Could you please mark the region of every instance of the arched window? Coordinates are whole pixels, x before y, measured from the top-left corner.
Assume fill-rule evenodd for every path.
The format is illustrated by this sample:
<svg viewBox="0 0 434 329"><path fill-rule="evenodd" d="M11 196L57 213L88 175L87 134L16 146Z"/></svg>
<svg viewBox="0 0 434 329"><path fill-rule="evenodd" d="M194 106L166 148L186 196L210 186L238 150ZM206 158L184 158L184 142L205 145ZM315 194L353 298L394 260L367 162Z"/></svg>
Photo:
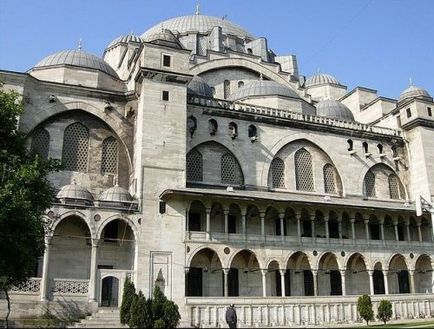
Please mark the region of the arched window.
<svg viewBox="0 0 434 329"><path fill-rule="evenodd" d="M88 159L89 137L89 132L87 127L80 123L77 122L70 125L65 129L64 134L62 156L62 162L66 170L86 172L87 170Z"/></svg>
<svg viewBox="0 0 434 329"><path fill-rule="evenodd" d="M103 141L102 146L101 172L102 176L107 173L112 174L116 174L118 165L118 141L113 137L108 137Z"/></svg>
<svg viewBox="0 0 434 329"><path fill-rule="evenodd" d="M244 82L243 81L239 81L238 84L238 88L240 88L244 86Z"/></svg>
<svg viewBox="0 0 434 329"><path fill-rule="evenodd" d="M195 150L191 150L187 155L187 181L196 181L198 182L203 181L203 160L202 155L199 151Z"/></svg>
<svg viewBox="0 0 434 329"><path fill-rule="evenodd" d="M336 174L335 169L332 164L327 164L323 166L324 183L324 187L325 193L336 193Z"/></svg>
<svg viewBox="0 0 434 329"><path fill-rule="evenodd" d="M242 185L243 183L243 178L241 170L237 160L235 159L233 155L229 153L224 153L221 158L221 182L225 184Z"/></svg>
<svg viewBox="0 0 434 329"><path fill-rule="evenodd" d="M392 173L388 176L388 180L390 197L392 199L405 199L405 193L397 175Z"/></svg>
<svg viewBox="0 0 434 329"><path fill-rule="evenodd" d="M229 132L229 134L232 139L235 139L237 137L238 133L238 128L236 123L234 122L230 122L228 126Z"/></svg>
<svg viewBox="0 0 434 329"><path fill-rule="evenodd" d="M248 128L248 134L249 138L256 138L257 136L257 129L255 125L249 125Z"/></svg>
<svg viewBox="0 0 434 329"><path fill-rule="evenodd" d="M275 188L285 188L285 178L284 173L285 169L285 165L283 160L277 157L272 160L271 165L271 177L272 187Z"/></svg>
<svg viewBox="0 0 434 329"><path fill-rule="evenodd" d="M353 151L353 141L350 139L347 140L348 146L348 151Z"/></svg>
<svg viewBox="0 0 434 329"><path fill-rule="evenodd" d="M377 146L379 154L383 154L383 145L381 144L377 144Z"/></svg>
<svg viewBox="0 0 434 329"><path fill-rule="evenodd" d="M303 148L298 150L295 154L295 164L296 186L296 190L310 191L314 191L313 171L312 162L312 157L310 153L305 149Z"/></svg>
<svg viewBox="0 0 434 329"><path fill-rule="evenodd" d="M214 119L210 119L208 122L208 127L210 135L215 135L218 129L218 125L216 120Z"/></svg>
<svg viewBox="0 0 434 329"><path fill-rule="evenodd" d="M35 154L39 154L42 158L47 159L48 157L49 152L49 148L50 136L47 130L43 128L39 128L34 131L32 135L31 148L31 153Z"/></svg>
<svg viewBox="0 0 434 329"><path fill-rule="evenodd" d="M228 99L230 95L230 81L228 80L224 80L224 99Z"/></svg>
<svg viewBox="0 0 434 329"><path fill-rule="evenodd" d="M375 180L375 175L370 169L366 174L364 179L365 191L367 197L376 197Z"/></svg>

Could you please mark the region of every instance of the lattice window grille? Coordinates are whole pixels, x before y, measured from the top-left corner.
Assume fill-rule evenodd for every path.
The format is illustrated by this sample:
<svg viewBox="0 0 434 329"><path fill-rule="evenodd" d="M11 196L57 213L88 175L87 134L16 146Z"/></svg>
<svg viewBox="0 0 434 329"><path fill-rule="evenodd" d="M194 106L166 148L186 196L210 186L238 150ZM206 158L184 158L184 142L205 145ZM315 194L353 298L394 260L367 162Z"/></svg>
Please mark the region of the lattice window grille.
<svg viewBox="0 0 434 329"><path fill-rule="evenodd" d="M87 280L70 280L56 279L54 284L53 291L54 293L73 294L86 294L88 293L89 285L89 281Z"/></svg>
<svg viewBox="0 0 434 329"><path fill-rule="evenodd" d="M368 171L365 176L364 182L365 184L366 197L376 197L375 180L376 182L375 175L372 171Z"/></svg>
<svg viewBox="0 0 434 329"><path fill-rule="evenodd" d="M299 149L295 154L295 163L296 185L296 189L306 191L314 191L313 171L312 162L312 156L308 151L304 149Z"/></svg>
<svg viewBox="0 0 434 329"><path fill-rule="evenodd" d="M10 291L14 292L33 293L37 293L40 291L40 287L41 279L39 278L31 278L17 286L12 286L10 290Z"/></svg>
<svg viewBox="0 0 434 329"><path fill-rule="evenodd" d="M196 52L200 55L206 55L207 42L207 38L204 36L198 36L197 43L198 48L197 49L198 51Z"/></svg>
<svg viewBox="0 0 434 329"><path fill-rule="evenodd" d="M230 94L230 82L229 80L225 80L224 83L224 99L225 99L229 98Z"/></svg>
<svg viewBox="0 0 434 329"><path fill-rule="evenodd" d="M227 153L222 155L221 160L221 182L225 184L230 184L239 185L243 184L243 179L240 166L235 158L231 154Z"/></svg>
<svg viewBox="0 0 434 329"><path fill-rule="evenodd" d="M39 154L42 158L47 159L48 157L49 152L49 148L50 136L47 130L43 128L39 128L34 131L32 135L31 148L31 152L34 154Z"/></svg>
<svg viewBox="0 0 434 329"><path fill-rule="evenodd" d="M272 161L271 166L272 186L272 187L277 188L284 188L285 186L285 177L284 173L285 169L285 165L283 160L279 158L274 158Z"/></svg>
<svg viewBox="0 0 434 329"><path fill-rule="evenodd" d="M202 155L199 151L195 150L190 152L187 155L187 181L203 181L203 160Z"/></svg>
<svg viewBox="0 0 434 329"><path fill-rule="evenodd" d="M102 148L101 171L103 175L107 173L113 174L117 174L118 160L118 141L113 137L108 137L103 141Z"/></svg>
<svg viewBox="0 0 434 329"><path fill-rule="evenodd" d="M392 199L398 199L402 198L402 193L400 193L400 183L398 177L394 174L390 174L388 177L389 191L391 200Z"/></svg>
<svg viewBox="0 0 434 329"><path fill-rule="evenodd" d="M89 133L88 128L81 124L77 122L68 126L64 131L64 135L62 157L62 162L66 170L87 172L88 159L89 137Z"/></svg>
<svg viewBox="0 0 434 329"><path fill-rule="evenodd" d="M323 168L324 181L324 185L325 193L336 193L336 175L335 168L330 164L326 164Z"/></svg>

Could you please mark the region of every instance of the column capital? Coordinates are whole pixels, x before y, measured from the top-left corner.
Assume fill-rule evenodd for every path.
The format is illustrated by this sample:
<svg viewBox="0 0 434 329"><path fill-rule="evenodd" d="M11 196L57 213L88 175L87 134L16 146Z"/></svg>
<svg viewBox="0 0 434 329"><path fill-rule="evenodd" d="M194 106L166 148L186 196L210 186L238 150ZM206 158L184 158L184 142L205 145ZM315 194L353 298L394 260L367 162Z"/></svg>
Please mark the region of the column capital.
<svg viewBox="0 0 434 329"><path fill-rule="evenodd" d="M369 276L373 276L373 273L374 271L370 269L367 270Z"/></svg>
<svg viewBox="0 0 434 329"><path fill-rule="evenodd" d="M316 215L314 214L309 214L309 217L311 221L315 221L316 217Z"/></svg>
<svg viewBox="0 0 434 329"><path fill-rule="evenodd" d="M229 274L230 268L222 268L224 274L227 275Z"/></svg>
<svg viewBox="0 0 434 329"><path fill-rule="evenodd" d="M296 212L295 215L296 220L300 220L301 218L301 212Z"/></svg>
<svg viewBox="0 0 434 329"><path fill-rule="evenodd" d="M53 236L54 235L45 235L44 240L46 245L51 245L52 240Z"/></svg>
<svg viewBox="0 0 434 329"><path fill-rule="evenodd" d="M230 208L224 208L223 211L224 215L229 215L230 210L228 209Z"/></svg>
<svg viewBox="0 0 434 329"><path fill-rule="evenodd" d="M366 224L364 225L369 224L369 219L364 219L364 224Z"/></svg>
<svg viewBox="0 0 434 329"><path fill-rule="evenodd" d="M281 212L278 214L279 218L280 219L284 219L285 215L285 212Z"/></svg>
<svg viewBox="0 0 434 329"><path fill-rule="evenodd" d="M211 207L206 207L205 210L205 211L208 216L211 212Z"/></svg>
<svg viewBox="0 0 434 329"><path fill-rule="evenodd" d="M264 210L260 210L259 213L260 218L262 219L266 218L265 217L266 212Z"/></svg>
<svg viewBox="0 0 434 329"><path fill-rule="evenodd" d="M399 219L395 218L393 220L393 225L396 226L398 225L398 220Z"/></svg>
<svg viewBox="0 0 434 329"><path fill-rule="evenodd" d="M339 269L340 273L343 275L347 274L346 273L346 269L344 267L343 269Z"/></svg>
<svg viewBox="0 0 434 329"><path fill-rule="evenodd" d="M188 274L190 269L189 267L185 266L184 269L185 274Z"/></svg>
<svg viewBox="0 0 434 329"><path fill-rule="evenodd" d="M323 218L325 222L328 222L329 220L329 215L324 215Z"/></svg>
<svg viewBox="0 0 434 329"><path fill-rule="evenodd" d="M94 238L92 238L92 246L93 248L97 248L98 247L100 243L100 239Z"/></svg>
<svg viewBox="0 0 434 329"><path fill-rule="evenodd" d="M315 276L318 274L318 269L312 269L311 271L314 277Z"/></svg>
<svg viewBox="0 0 434 329"><path fill-rule="evenodd" d="M355 217L351 217L350 219L350 223L353 224L354 224L356 220Z"/></svg>
<svg viewBox="0 0 434 329"><path fill-rule="evenodd" d="M384 217L383 217L379 219L379 223L380 225L384 225L385 219L384 221Z"/></svg>
<svg viewBox="0 0 434 329"><path fill-rule="evenodd" d="M283 276L286 274L287 269L279 269L280 275Z"/></svg>
<svg viewBox="0 0 434 329"><path fill-rule="evenodd" d="M268 269L261 269L261 273L263 277L264 276L268 273Z"/></svg>

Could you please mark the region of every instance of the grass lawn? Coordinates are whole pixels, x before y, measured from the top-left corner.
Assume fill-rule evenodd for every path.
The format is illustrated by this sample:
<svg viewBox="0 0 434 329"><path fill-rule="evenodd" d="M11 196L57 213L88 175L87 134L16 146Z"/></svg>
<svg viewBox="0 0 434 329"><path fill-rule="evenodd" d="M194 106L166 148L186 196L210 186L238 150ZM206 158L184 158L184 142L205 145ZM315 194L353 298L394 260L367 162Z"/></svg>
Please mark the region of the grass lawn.
<svg viewBox="0 0 434 329"><path fill-rule="evenodd" d="M381 324L369 325L368 328L425 328L434 327L434 320L430 320L422 321L418 320L420 321L414 321L394 323L387 323L385 326Z"/></svg>

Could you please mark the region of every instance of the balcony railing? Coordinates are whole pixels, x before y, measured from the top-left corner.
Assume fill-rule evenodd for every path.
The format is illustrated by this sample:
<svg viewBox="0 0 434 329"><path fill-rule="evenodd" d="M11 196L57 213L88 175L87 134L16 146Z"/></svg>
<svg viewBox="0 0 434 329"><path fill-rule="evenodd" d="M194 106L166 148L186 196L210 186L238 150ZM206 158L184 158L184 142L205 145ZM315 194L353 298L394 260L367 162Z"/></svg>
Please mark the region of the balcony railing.
<svg viewBox="0 0 434 329"><path fill-rule="evenodd" d="M37 277L33 278L30 278L25 282L17 286L12 286L10 290L11 293L24 294L38 295L40 292L41 282L41 278L35 278Z"/></svg>
<svg viewBox="0 0 434 329"><path fill-rule="evenodd" d="M64 279L54 278L53 281L53 287L52 289L53 295L87 295L89 287L89 280L83 279Z"/></svg>

